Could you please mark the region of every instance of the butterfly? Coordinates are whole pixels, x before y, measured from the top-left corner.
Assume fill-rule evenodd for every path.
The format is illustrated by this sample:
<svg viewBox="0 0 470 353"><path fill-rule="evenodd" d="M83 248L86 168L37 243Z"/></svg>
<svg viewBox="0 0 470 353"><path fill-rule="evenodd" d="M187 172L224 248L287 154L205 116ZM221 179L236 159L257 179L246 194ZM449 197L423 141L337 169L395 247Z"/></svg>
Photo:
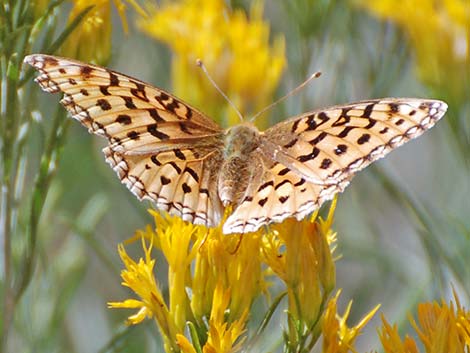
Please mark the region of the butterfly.
<svg viewBox="0 0 470 353"><path fill-rule="evenodd" d="M23 60L40 72L35 80L47 93L63 92L61 103L91 133L107 138L108 144L103 150L106 160L121 180L138 198L152 201L158 209L180 216L183 220L210 227L217 226L222 220L226 207L231 206L232 211L223 225L223 233L243 233L255 231L264 225L291 217L301 219L344 190L356 172L433 126L446 112L447 104L439 100L407 98L388 98L367 100L308 112L281 122L264 131L259 131L251 122L244 122L225 130L205 115L167 92L131 77L105 68L64 58L34 53Z"/></svg>

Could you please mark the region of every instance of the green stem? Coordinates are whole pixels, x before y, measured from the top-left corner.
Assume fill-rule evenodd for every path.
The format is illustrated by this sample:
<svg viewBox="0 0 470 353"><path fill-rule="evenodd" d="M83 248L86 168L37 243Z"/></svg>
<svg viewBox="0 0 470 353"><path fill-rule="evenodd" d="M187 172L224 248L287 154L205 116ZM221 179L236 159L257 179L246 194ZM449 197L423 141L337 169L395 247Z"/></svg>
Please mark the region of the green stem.
<svg viewBox="0 0 470 353"><path fill-rule="evenodd" d="M63 144L69 121L64 119L64 113L60 106L54 118L50 137L42 157L39 172L36 178L32 192L31 206L28 230L28 237L29 241L28 248L28 252L25 258L25 264L22 272L23 275L15 291L15 303L19 301L27 288L31 280L33 272L36 255L37 237L39 222L40 218L52 178L56 170L57 162L59 158L60 150Z"/></svg>
<svg viewBox="0 0 470 353"><path fill-rule="evenodd" d="M4 237L4 291L2 307L2 324L0 352L6 349L6 344L9 329L14 310L14 296L12 291L11 256L12 213L14 205L13 199L14 183L14 177L12 174L14 159L14 150L15 138L18 124L15 120L17 109L17 92L16 88L17 78L12 72L11 68L12 62L3 57L2 60L2 65L4 69L2 73L2 90L1 95L4 108L1 113L1 119L3 123L2 142L3 173L2 178L2 210L1 210L3 222L2 226Z"/></svg>

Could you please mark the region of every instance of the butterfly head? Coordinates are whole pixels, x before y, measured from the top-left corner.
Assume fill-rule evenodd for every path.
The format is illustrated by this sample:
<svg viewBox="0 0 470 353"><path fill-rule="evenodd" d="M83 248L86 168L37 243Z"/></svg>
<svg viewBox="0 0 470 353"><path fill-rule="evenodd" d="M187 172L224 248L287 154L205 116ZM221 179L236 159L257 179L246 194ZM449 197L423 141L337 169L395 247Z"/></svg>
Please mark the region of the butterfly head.
<svg viewBox="0 0 470 353"><path fill-rule="evenodd" d="M259 146L259 142L260 134L259 130L253 124L248 122L243 123L233 127L228 130L225 139L225 154L226 158L233 156L247 156Z"/></svg>

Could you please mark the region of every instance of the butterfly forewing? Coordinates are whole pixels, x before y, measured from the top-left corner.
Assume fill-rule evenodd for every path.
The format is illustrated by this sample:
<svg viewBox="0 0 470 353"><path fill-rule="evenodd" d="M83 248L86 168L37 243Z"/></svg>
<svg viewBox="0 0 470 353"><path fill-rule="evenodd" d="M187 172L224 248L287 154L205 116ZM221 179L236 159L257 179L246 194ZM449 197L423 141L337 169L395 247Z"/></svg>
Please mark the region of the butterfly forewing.
<svg viewBox="0 0 470 353"><path fill-rule="evenodd" d="M138 197L152 200L160 208L194 223L214 226L220 221L223 210L216 192L216 171L220 169L223 131L216 123L193 108L164 91L122 74L96 66L81 63L73 60L38 54L26 57L25 61L41 72L36 80L45 91L53 93L62 92L64 96L61 102L72 115L93 133L107 138L109 144L104 150L107 161L117 173L123 183Z"/></svg>
<svg viewBox="0 0 470 353"><path fill-rule="evenodd" d="M448 105L440 101L409 98L389 98L363 101L306 113L277 124L264 132L260 132L253 126L246 124L224 131L215 122L168 93L131 77L100 67L62 58L39 54L27 56L25 61L41 72L36 80L46 92L63 92L62 103L70 113L93 133L105 137L109 145L103 150L107 161L117 173L122 182L140 199L149 199L159 208L193 223L214 226L220 222L224 209L221 199L232 204L233 212L224 224L223 233L250 232L272 222L279 222L289 217L303 218L346 187L355 173L407 141L420 135L444 115Z"/></svg>
<svg viewBox="0 0 470 353"><path fill-rule="evenodd" d="M265 135L266 139L279 145L280 152L277 159L285 159L291 168L297 171L313 183L331 184L336 181L349 178L350 174L362 169L374 161L382 157L388 152L409 140L418 136L434 125L437 120L441 118L447 109L447 105L441 101L413 99L394 99L386 99L365 101L308 113L296 118L278 124L266 131Z"/></svg>

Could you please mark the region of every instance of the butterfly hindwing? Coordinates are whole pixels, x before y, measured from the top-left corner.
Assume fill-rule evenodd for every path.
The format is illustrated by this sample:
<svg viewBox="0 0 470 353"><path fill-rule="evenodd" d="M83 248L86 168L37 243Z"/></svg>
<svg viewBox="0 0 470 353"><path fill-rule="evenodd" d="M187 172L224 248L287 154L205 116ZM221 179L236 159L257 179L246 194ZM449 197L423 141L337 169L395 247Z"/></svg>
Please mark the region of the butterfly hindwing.
<svg viewBox="0 0 470 353"><path fill-rule="evenodd" d="M219 223L223 214L223 208L217 195L216 185L218 165L222 162L220 152L211 152L204 148L178 149L156 153L149 156L123 155L115 152L107 146L104 150L106 160L117 173L124 184L140 199L147 199L153 202L159 209L181 217L186 221L213 227Z"/></svg>
<svg viewBox="0 0 470 353"><path fill-rule="evenodd" d="M300 220L317 208L325 201L331 199L335 193L343 191L350 181L344 180L333 185L316 184L308 182L301 176L281 163L273 161L268 150L253 154L253 165L257 165L257 169L253 170L249 184L243 196L239 201L238 205L226 221L224 225L224 233L243 233L255 231L262 226L274 222L280 222L289 217L295 217Z"/></svg>

